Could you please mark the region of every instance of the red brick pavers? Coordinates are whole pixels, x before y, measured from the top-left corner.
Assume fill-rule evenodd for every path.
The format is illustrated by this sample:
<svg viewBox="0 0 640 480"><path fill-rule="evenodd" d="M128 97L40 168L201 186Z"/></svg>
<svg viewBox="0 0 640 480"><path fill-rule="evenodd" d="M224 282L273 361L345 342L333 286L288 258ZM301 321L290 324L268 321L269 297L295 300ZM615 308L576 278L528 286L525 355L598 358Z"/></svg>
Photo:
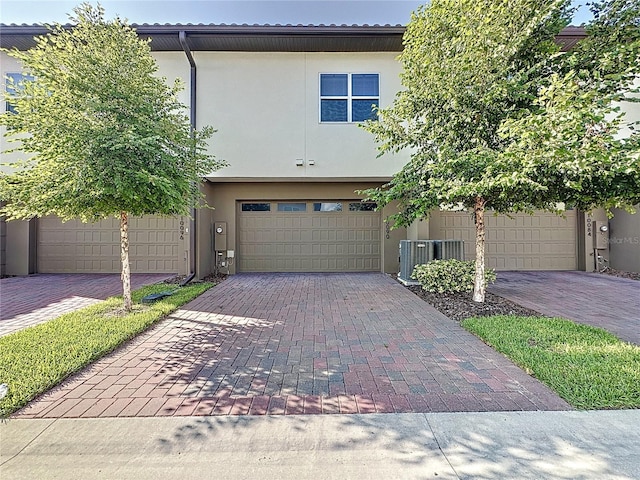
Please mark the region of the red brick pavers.
<svg viewBox="0 0 640 480"><path fill-rule="evenodd" d="M0 280L0 336L52 319L63 314L98 302L112 296L122 294L122 283L118 274L39 274L26 277L13 277ZM170 274L132 274L131 279L132 289L161 281L171 276Z"/></svg>
<svg viewBox="0 0 640 480"><path fill-rule="evenodd" d="M186 415L273 415L350 413L539 410L570 409L556 394L384 274L239 274L231 277L185 306L122 349L105 358L17 414L22 417L112 417Z"/></svg>
<svg viewBox="0 0 640 480"><path fill-rule="evenodd" d="M621 278L603 274L569 271L547 272L499 272L497 282L490 287L490 291L548 316L561 317L604 329L612 333L624 341L640 344L640 281Z"/></svg>

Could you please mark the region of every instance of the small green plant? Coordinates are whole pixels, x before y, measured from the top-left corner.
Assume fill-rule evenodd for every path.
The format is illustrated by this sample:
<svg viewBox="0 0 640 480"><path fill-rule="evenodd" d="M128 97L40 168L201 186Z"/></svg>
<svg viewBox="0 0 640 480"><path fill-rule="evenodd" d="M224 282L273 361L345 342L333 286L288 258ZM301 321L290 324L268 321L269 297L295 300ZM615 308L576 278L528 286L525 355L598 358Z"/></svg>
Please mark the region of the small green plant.
<svg viewBox="0 0 640 480"><path fill-rule="evenodd" d="M454 259L446 260L435 260L423 265L417 265L413 271L412 278L418 280L425 291L432 293L444 293L467 292L472 291L474 287L475 269L475 263L472 261L462 261ZM496 272L492 269L485 269L485 285L495 282L496 278Z"/></svg>

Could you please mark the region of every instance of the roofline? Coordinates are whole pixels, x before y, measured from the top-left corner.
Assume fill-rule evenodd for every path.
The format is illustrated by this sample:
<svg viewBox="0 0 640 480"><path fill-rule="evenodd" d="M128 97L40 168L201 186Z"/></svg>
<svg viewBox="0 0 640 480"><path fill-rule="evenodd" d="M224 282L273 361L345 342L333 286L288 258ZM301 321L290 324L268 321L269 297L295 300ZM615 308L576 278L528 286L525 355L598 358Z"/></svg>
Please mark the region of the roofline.
<svg viewBox="0 0 640 480"><path fill-rule="evenodd" d="M378 34L383 35L404 34L406 27L402 25L333 25L295 25L289 24L285 25L213 24L130 24L138 33L146 35L161 34L176 34L180 32L204 34L210 33L221 34L301 35L319 35L337 34L345 35ZM42 35L50 32L44 24L0 24L0 29L3 35ZM64 28L73 28L72 24L64 24Z"/></svg>
<svg viewBox="0 0 640 480"><path fill-rule="evenodd" d="M344 33L378 33L383 34L404 33L406 26L402 25L378 24L370 25L366 24L360 25L355 24L351 25L321 24L317 25L291 24L192 24L148 24L130 24L131 27L144 34L160 33L165 34L176 33L181 31L199 33L224 33L237 34L241 33L284 34L311 34ZM0 30L17 35L39 35L49 33L46 24L8 24L0 23ZM586 35L585 27L581 26L575 26L569 25L560 32L558 36L573 35ZM64 24L64 28L72 28L73 24Z"/></svg>
<svg viewBox="0 0 640 480"><path fill-rule="evenodd" d="M230 43L220 49L242 49L243 39L252 39L251 49L259 50L263 44L266 51L274 49L273 45L266 47L261 39L288 38L295 42L295 46L280 44L284 52L293 49L300 51L310 46L304 42L314 41L312 49L321 48L323 39L333 42L343 40L351 43L359 41L359 47L365 51L377 51L381 44L367 46L369 40L384 41L384 50L402 51L402 40L406 27L402 25L268 25L206 24L130 24L141 37L157 38L159 42L157 49L152 45L153 50L182 50L177 40L181 33L187 37L226 39ZM22 25L10 24L0 24L0 46L4 48L30 48L33 43L33 37L48 34L49 30L45 24ZM584 27L567 26L556 37L557 42L567 48L571 48L575 42L587 36ZM168 46L160 41L174 36L176 40ZM335 50L340 44L334 43L331 48ZM73 28L72 24L65 24L64 28ZM191 44L191 50L199 50ZM203 46L200 50L209 50Z"/></svg>

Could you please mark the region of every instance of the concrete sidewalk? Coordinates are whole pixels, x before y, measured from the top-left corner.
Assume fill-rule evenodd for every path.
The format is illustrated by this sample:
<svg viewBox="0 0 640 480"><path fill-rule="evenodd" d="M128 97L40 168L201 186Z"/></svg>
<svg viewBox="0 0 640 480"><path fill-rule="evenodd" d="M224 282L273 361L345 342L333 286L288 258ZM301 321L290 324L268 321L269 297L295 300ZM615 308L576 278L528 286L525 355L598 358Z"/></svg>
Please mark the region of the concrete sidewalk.
<svg viewBox="0 0 640 480"><path fill-rule="evenodd" d="M585 412L543 412L333 415L77 419L11 419L0 426L0 478L95 479L128 479L143 480L220 478L229 479L366 479L377 478L428 479L540 479L637 479L640 472L640 410Z"/></svg>

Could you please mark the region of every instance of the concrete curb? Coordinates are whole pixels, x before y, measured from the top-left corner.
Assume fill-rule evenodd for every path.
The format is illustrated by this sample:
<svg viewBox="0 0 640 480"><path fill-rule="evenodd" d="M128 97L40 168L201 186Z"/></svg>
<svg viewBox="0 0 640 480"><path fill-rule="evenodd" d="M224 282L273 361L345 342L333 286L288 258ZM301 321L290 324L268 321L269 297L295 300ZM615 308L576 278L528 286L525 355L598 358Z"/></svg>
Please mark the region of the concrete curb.
<svg viewBox="0 0 640 480"><path fill-rule="evenodd" d="M415 478L462 479L529 478L634 479L640 471L640 410L616 411L401 414L256 416L27 420L13 419L0 424L0 478L76 478L156 480L181 478L268 479L328 479Z"/></svg>

